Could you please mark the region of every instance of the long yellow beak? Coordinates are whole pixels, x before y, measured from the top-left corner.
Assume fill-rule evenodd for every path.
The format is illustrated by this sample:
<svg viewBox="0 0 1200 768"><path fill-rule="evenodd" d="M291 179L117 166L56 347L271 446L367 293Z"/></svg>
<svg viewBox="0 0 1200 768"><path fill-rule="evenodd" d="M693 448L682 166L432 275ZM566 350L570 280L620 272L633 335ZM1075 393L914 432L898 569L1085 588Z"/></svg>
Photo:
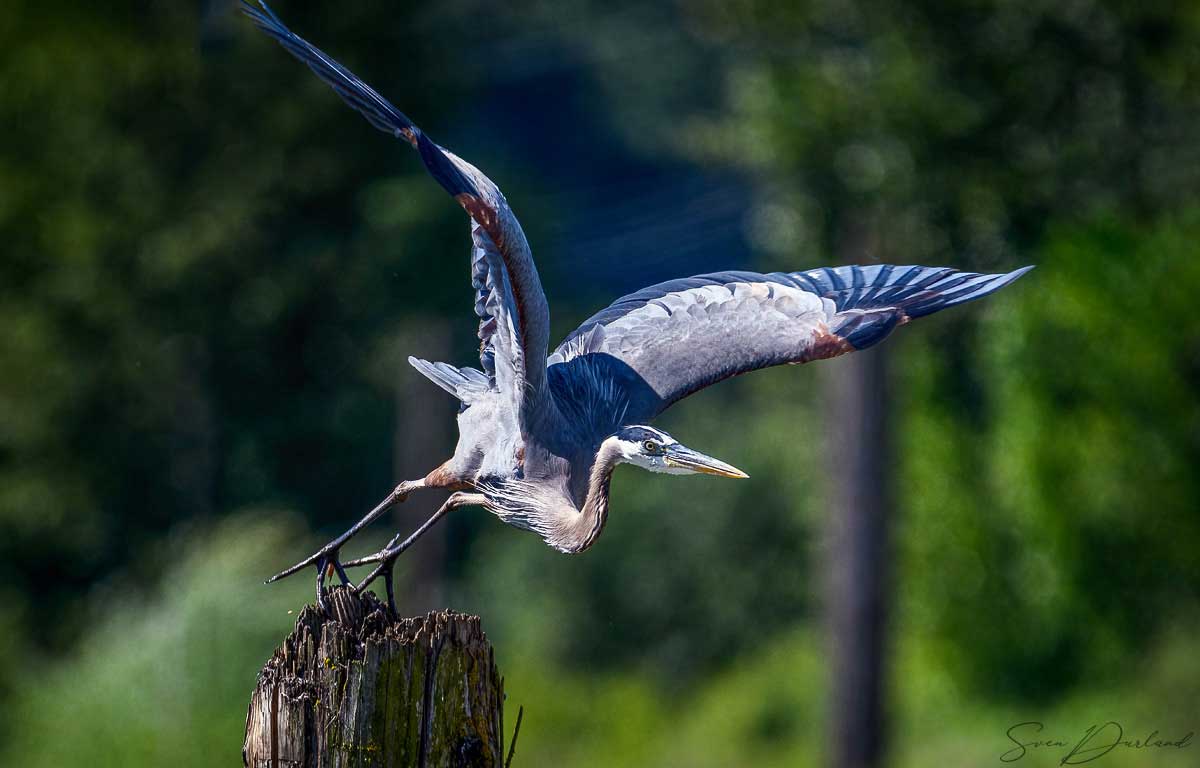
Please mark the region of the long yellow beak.
<svg viewBox="0 0 1200 768"><path fill-rule="evenodd" d="M668 466L684 469L700 473L708 474L737 479L744 479L750 477L746 473L731 465L676 443L666 448L664 459Z"/></svg>

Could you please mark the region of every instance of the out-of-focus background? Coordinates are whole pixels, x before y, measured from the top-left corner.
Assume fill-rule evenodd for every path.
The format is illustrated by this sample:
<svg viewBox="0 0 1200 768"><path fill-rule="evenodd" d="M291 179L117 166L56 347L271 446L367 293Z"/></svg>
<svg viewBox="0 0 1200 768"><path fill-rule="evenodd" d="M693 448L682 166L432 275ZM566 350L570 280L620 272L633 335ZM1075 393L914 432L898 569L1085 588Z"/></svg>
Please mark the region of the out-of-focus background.
<svg viewBox="0 0 1200 768"><path fill-rule="evenodd" d="M1129 737L1179 738L1200 727L1200 316L1200 15L1190 3L822 0L612 4L595 0L367 4L279 0L274 9L294 28L370 81L441 143L482 167L505 191L537 255L558 337L612 298L659 280L726 268L793 270L829 263L885 261L997 270L1035 263L1038 269L996 296L901 328L864 369L845 359L731 380L678 405L658 422L683 440L749 471L745 483L617 471L611 522L593 550L570 558L472 508L457 514L402 560L401 603L408 612L443 606L481 614L506 680L510 713L526 707L515 766L815 766L838 762L861 739L890 766L993 765L1013 746L1004 732L1020 721L1044 721L1043 737L1077 741L1090 724L1118 720ZM311 595L310 577L264 587L261 580L351 524L401 478L421 475L450 453L455 403L405 365L407 354L474 364L467 221L403 144L377 132L224 0L103 4L12 1L0 20L0 562L0 764L30 766L236 765L253 677ZM847 434L846 389L882 370L888 417ZM1096 763L1118 766L1196 765L1200 743L1182 749L1116 750ZM413 498L354 548L361 552L416 522L435 500ZM848 477L842 442L868 436L877 471ZM1017 764L1056 766L1064 750L1038 749ZM855 488L875 511L846 512ZM846 620L846 600L878 597Z"/></svg>

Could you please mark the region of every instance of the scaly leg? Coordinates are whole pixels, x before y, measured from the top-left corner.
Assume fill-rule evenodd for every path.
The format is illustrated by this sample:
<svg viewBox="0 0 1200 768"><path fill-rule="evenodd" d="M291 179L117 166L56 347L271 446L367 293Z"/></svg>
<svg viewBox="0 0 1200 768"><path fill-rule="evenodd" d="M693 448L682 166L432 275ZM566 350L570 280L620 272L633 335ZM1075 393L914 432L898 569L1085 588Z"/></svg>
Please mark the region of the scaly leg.
<svg viewBox="0 0 1200 768"><path fill-rule="evenodd" d="M327 544L311 556L271 577L266 583L270 583L294 574L306 567L314 564L317 568L317 602L320 607L323 603L322 592L325 579L330 568L336 572L343 584L349 585L350 582L338 557L339 550L347 541L380 516L393 505L404 501L410 492L427 486L426 479L402 482L382 501L365 516L347 531Z"/></svg>
<svg viewBox="0 0 1200 768"><path fill-rule="evenodd" d="M482 494L472 493L456 492L424 523L404 540L400 542L400 534L396 535L385 548L374 554L347 562L345 567L355 567L372 563L380 563L364 580L354 587L355 591L361 591L381 575L385 576L387 598L390 611L396 616L393 580L393 568L397 558L451 510L464 506L484 503L485 498Z"/></svg>

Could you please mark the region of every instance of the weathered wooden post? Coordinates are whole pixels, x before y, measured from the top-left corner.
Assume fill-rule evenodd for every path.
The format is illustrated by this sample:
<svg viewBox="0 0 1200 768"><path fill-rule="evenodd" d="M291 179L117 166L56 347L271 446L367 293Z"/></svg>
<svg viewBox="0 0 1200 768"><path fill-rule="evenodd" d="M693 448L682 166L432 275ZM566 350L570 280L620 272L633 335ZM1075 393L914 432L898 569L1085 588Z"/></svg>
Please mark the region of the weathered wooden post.
<svg viewBox="0 0 1200 768"><path fill-rule="evenodd" d="M476 617L442 611L415 618L392 620L383 604L370 592L358 595L339 586L327 594L328 616L312 605L303 609L291 634L262 669L249 706L243 752L243 763L250 768L298 768L411 766L502 766L503 689L491 648Z"/></svg>

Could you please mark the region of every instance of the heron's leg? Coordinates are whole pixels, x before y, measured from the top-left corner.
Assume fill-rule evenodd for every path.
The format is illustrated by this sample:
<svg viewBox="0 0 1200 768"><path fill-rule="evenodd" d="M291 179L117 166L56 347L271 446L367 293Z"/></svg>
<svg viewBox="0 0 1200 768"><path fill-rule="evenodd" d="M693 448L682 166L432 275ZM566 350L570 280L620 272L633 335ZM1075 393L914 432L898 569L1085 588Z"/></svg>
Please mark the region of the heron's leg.
<svg viewBox="0 0 1200 768"><path fill-rule="evenodd" d="M415 531L402 541L399 533L379 552L347 562L345 567L355 567L372 563L380 563L377 567L355 587L355 591L361 591L381 575L385 577L386 590L389 609L396 615L394 598L393 571L396 559L450 511L459 507L484 503L485 498L482 494L472 493L456 492L424 523Z"/></svg>
<svg viewBox="0 0 1200 768"><path fill-rule="evenodd" d="M322 603L321 593L327 573L327 567L335 570L343 584L349 585L350 582L338 557L339 550L347 541L380 516L390 507L405 500L409 493L420 488L426 487L426 479L402 482L384 499L365 516L344 533L324 546L314 554L268 579L267 584L291 575L311 565L316 565L318 570L317 583L318 588L317 599L318 604Z"/></svg>

